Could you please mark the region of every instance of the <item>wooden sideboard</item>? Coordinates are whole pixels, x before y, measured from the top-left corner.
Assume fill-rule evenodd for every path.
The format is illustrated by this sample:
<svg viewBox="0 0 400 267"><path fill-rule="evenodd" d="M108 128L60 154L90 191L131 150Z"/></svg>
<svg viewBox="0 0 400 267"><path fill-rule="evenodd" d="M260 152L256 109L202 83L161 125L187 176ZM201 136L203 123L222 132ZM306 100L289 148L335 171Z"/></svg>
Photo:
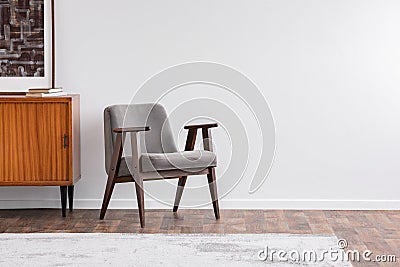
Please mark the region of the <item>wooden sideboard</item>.
<svg viewBox="0 0 400 267"><path fill-rule="evenodd" d="M67 194L69 199L69 210L73 210L73 203L74 185L81 177L80 138L80 100L79 95L66 95L68 96L56 97L33 98L22 96L0 96L0 186L60 186L62 213L64 218L66 215Z"/></svg>

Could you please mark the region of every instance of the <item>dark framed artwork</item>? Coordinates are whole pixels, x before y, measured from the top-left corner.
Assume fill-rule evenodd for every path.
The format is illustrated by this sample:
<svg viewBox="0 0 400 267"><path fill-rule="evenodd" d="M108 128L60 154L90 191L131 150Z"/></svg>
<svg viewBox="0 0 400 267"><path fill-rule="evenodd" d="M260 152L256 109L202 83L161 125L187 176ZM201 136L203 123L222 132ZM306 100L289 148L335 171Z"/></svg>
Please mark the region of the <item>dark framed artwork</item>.
<svg viewBox="0 0 400 267"><path fill-rule="evenodd" d="M34 87L51 87L52 65L53 56L52 49L52 25L54 25L53 5L51 0L0 0L0 91L19 91Z"/></svg>

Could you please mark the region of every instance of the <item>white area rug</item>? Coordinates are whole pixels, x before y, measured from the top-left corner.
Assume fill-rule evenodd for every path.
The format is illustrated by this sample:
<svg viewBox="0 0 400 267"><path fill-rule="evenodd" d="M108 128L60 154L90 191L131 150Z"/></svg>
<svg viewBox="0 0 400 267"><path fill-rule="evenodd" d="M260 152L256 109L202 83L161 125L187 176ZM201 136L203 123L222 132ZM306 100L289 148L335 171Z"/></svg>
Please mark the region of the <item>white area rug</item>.
<svg viewBox="0 0 400 267"><path fill-rule="evenodd" d="M305 260L293 261L296 257L294 250L299 251L299 259L304 251L314 251L320 260L324 251L331 249L341 251L337 245L338 239L332 235L322 235L252 234L247 235L239 234L234 235L186 234L173 235L155 234L59 234L54 234L0 234L0 266L152 266L227 266L231 267L239 266L351 266L351 264L342 261L332 262L328 256L322 261L318 262ZM286 254L287 261L279 260L276 254L272 262L270 257L263 262L266 254L259 251L266 251L266 245L269 253L273 250L282 250L293 255Z"/></svg>

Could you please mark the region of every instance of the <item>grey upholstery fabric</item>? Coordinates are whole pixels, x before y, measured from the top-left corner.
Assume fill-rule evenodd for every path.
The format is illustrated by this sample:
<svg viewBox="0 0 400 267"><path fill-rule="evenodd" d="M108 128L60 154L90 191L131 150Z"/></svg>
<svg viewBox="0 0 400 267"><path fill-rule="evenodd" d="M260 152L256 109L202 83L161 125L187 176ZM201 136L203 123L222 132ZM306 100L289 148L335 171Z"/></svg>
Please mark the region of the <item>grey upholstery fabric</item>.
<svg viewBox="0 0 400 267"><path fill-rule="evenodd" d="M132 176L132 175L130 171L132 168L132 158L130 157L123 157L121 160L120 166L119 169L117 176L117 177L121 177ZM129 168L128 166L129 163Z"/></svg>
<svg viewBox="0 0 400 267"><path fill-rule="evenodd" d="M150 131L146 132L140 133L140 167L142 172L158 171L165 170L172 170L176 169L188 171L197 171L216 166L216 157L215 153L207 151L190 151L178 152L172 133L167 114L163 106L156 104L135 104L131 105L115 105L107 107L104 111L104 126L105 148L105 166L107 174L110 166L116 134L112 132L114 128L125 127L146 126L150 126ZM128 166L132 162L131 157L123 157L120 166L117 176L131 176ZM130 137L128 133L127 139Z"/></svg>
<svg viewBox="0 0 400 267"><path fill-rule="evenodd" d="M140 143L141 153L170 153L177 152L177 148L173 137L172 132L165 109L159 104L133 104L129 105L115 105L107 107L104 111L104 126L105 148L105 165L107 173L110 165L116 134L112 132L114 128L124 127L149 126L151 130L144 133L140 133Z"/></svg>
<svg viewBox="0 0 400 267"><path fill-rule="evenodd" d="M140 168L142 172L151 172L169 170L182 170L190 172L196 172L201 171L209 167L216 167L217 163L216 158L216 154L212 152L208 151L203 151L197 150L195 151L188 151L169 153L144 153L140 158ZM120 177L127 176L131 176L130 169L132 170L132 159L130 156L122 158L120 167L117 176Z"/></svg>
<svg viewBox="0 0 400 267"><path fill-rule="evenodd" d="M216 167L216 157L215 153L208 151L203 151L197 150L195 151L187 151L171 153L147 153L143 154L140 158L140 166L142 172L146 172L166 170L175 170L173 169L186 170L191 169L192 171L196 170L200 171L208 167Z"/></svg>

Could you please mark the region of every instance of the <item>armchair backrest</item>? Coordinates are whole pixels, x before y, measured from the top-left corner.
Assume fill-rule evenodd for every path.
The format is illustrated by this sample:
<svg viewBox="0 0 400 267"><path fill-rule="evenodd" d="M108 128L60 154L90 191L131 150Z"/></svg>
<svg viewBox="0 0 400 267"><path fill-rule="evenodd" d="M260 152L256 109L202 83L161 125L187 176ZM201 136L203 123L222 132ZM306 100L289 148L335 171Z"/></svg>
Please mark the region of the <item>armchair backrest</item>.
<svg viewBox="0 0 400 267"><path fill-rule="evenodd" d="M149 126L151 130L144 133L139 133L140 137L140 145L142 152L151 153L166 153L177 152L177 148L173 136L172 131L165 108L159 104L125 104L121 105L113 105L104 109L104 127L105 149L105 165L107 173L110 165L113 152L114 143L116 135L113 131L115 128L130 127Z"/></svg>

